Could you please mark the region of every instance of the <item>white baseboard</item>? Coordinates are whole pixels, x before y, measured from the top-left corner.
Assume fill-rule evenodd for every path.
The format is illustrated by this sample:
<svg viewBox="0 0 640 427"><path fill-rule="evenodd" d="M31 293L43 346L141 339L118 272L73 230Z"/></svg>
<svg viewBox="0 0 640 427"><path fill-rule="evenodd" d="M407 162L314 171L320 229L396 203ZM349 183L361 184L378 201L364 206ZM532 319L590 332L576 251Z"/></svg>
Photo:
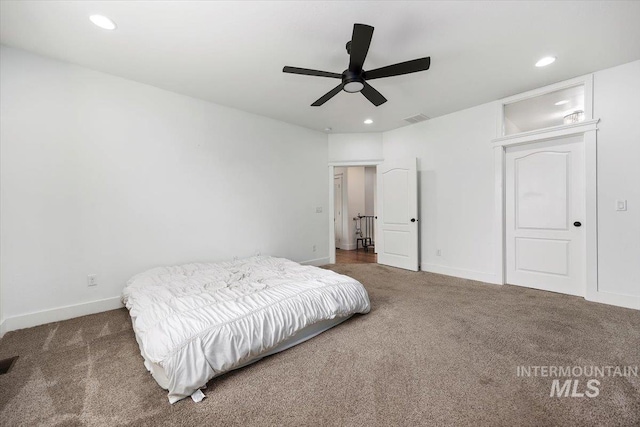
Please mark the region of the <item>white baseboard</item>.
<svg viewBox="0 0 640 427"><path fill-rule="evenodd" d="M320 266L326 265L330 263L330 258L328 257L322 257L324 258L320 258L309 260L299 262L299 264L305 265Z"/></svg>
<svg viewBox="0 0 640 427"><path fill-rule="evenodd" d="M494 284L502 284L498 277L494 274L470 270L453 268L434 264L422 264L420 269L424 271L456 277L473 280Z"/></svg>
<svg viewBox="0 0 640 427"><path fill-rule="evenodd" d="M3 319L0 323L0 337L1 339L4 335L6 331L5 330L5 323L6 323Z"/></svg>
<svg viewBox="0 0 640 427"><path fill-rule="evenodd" d="M36 326L48 323L65 320L86 315L98 313L123 307L120 297L114 297L105 299L78 304L37 312L6 318L0 326L0 336L7 332Z"/></svg>
<svg viewBox="0 0 640 427"><path fill-rule="evenodd" d="M346 244L341 244L341 247L338 249L345 250L350 250L363 249L363 247L361 244L353 243L350 243Z"/></svg>
<svg viewBox="0 0 640 427"><path fill-rule="evenodd" d="M589 301L633 309L640 310L640 296L635 296L609 293L605 292L599 291L592 294L588 293L585 299Z"/></svg>

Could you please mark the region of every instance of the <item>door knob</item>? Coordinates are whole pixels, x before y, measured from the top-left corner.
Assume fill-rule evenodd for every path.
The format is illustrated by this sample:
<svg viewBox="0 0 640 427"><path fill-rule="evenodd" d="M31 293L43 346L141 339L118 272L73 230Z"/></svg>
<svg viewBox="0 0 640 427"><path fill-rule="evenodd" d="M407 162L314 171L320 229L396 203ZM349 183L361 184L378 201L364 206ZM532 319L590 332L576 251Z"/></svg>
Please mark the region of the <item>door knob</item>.
<svg viewBox="0 0 640 427"><path fill-rule="evenodd" d="M580 227L582 225L581 222L577 221L572 224L576 227Z"/></svg>
<svg viewBox="0 0 640 427"><path fill-rule="evenodd" d="M411 222L416 222L416 220L417 219L413 218L412 217Z"/></svg>

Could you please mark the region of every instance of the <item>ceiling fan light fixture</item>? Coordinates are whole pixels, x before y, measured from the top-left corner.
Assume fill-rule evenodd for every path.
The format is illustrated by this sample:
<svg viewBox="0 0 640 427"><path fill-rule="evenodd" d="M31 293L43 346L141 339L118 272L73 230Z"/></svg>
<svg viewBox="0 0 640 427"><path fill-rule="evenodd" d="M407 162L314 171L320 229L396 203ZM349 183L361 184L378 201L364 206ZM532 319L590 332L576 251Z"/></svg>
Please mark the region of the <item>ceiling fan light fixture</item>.
<svg viewBox="0 0 640 427"><path fill-rule="evenodd" d="M343 89L345 92L352 93L360 92L364 87L364 83L357 81L352 81L354 82L349 82L344 85Z"/></svg>
<svg viewBox="0 0 640 427"><path fill-rule="evenodd" d="M360 92L364 87L364 80L359 72L354 72L349 70L345 70L342 75L343 83L343 89L345 92L352 93Z"/></svg>
<svg viewBox="0 0 640 427"><path fill-rule="evenodd" d="M584 121L584 111L582 110L577 110L565 115L563 120L564 124L571 124L578 123Z"/></svg>

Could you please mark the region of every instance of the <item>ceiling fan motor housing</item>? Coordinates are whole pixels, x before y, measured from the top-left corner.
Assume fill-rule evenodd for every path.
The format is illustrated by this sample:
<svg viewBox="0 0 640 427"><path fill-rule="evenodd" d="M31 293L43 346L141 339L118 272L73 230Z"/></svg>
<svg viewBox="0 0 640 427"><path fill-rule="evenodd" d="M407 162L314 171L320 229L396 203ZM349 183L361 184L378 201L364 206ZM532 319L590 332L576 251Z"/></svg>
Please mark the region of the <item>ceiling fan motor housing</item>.
<svg viewBox="0 0 640 427"><path fill-rule="evenodd" d="M362 71L357 72L346 70L342 73L343 89L346 92L353 93L361 91L364 87L364 79L362 75Z"/></svg>

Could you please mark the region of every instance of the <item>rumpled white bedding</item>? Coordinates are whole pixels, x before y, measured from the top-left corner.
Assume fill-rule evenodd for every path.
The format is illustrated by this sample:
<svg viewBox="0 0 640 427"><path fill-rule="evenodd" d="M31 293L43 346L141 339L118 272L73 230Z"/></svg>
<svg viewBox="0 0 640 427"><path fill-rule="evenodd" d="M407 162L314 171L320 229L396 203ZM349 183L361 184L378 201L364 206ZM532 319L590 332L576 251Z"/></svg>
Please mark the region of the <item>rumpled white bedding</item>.
<svg viewBox="0 0 640 427"><path fill-rule="evenodd" d="M146 361L161 366L168 379L169 402L173 403L192 394L214 377L241 365L246 361L267 352L305 327L324 320L370 312L370 302L365 288L355 279L316 267L304 266L285 259L259 256L241 260L216 263L202 263L152 269L131 278L123 291L123 301L130 312L134 331Z"/></svg>

